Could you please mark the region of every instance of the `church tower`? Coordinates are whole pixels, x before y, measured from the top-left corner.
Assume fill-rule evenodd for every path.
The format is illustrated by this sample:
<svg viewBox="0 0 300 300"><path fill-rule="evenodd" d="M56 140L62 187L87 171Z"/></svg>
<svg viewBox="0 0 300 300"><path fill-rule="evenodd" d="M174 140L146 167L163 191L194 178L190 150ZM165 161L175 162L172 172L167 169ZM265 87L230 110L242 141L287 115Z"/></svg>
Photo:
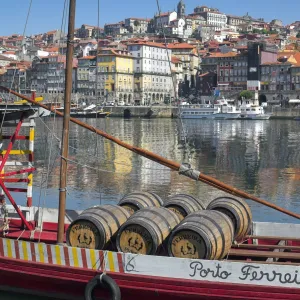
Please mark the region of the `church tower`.
<svg viewBox="0 0 300 300"><path fill-rule="evenodd" d="M185 18L185 5L183 1L184 0L180 0L177 6L177 17L178 19L183 18Z"/></svg>

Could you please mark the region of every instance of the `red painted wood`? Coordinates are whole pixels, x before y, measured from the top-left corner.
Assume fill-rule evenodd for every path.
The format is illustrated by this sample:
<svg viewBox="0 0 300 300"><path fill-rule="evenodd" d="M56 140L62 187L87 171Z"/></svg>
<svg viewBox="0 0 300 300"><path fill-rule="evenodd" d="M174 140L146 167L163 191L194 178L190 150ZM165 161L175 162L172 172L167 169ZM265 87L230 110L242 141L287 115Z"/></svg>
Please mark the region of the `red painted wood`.
<svg viewBox="0 0 300 300"><path fill-rule="evenodd" d="M5 177L11 176L14 175L18 175L20 174L32 172L36 170L36 168L30 167L32 168L27 168L22 170L14 171L6 173L0 174L0 178Z"/></svg>
<svg viewBox="0 0 300 300"><path fill-rule="evenodd" d="M29 140L29 136L19 135L18 134L15 138L15 140ZM4 135L0 137L3 139L11 139L12 136Z"/></svg>
<svg viewBox="0 0 300 300"><path fill-rule="evenodd" d="M27 190L28 189L23 188L9 187L8 186L7 190L13 192L25 192L26 194Z"/></svg>
<svg viewBox="0 0 300 300"><path fill-rule="evenodd" d="M33 228L31 224L27 221L22 212L17 205L12 197L10 193L6 187L3 181L1 179L0 181L0 185L6 195L11 203L14 207L20 217L27 228L27 229L32 230Z"/></svg>
<svg viewBox="0 0 300 300"><path fill-rule="evenodd" d="M18 182L23 182L28 183L29 181L28 179L14 178L3 178L2 181L5 182L15 183Z"/></svg>
<svg viewBox="0 0 300 300"><path fill-rule="evenodd" d="M158 299L200 299L258 299L277 299L296 300L300 299L300 289L249 285L229 284L213 282L185 280L159 277L154 277L113 273L106 273L110 276L115 279L121 290L123 300L136 299L141 299L141 294L143 300ZM84 288L87 282L97 274L95 271L68 267L52 266L36 263L21 262L14 259L6 259L0 258L0 271L1 285L8 284L17 288L23 287L45 291L49 294L61 291L67 294L79 297L83 295Z"/></svg>
<svg viewBox="0 0 300 300"><path fill-rule="evenodd" d="M12 149L17 136L21 128L24 118L24 114L22 113L21 117L16 127L15 131L11 137L10 140L9 144L8 144L6 152L3 157L0 164L0 174L9 156L10 152Z"/></svg>

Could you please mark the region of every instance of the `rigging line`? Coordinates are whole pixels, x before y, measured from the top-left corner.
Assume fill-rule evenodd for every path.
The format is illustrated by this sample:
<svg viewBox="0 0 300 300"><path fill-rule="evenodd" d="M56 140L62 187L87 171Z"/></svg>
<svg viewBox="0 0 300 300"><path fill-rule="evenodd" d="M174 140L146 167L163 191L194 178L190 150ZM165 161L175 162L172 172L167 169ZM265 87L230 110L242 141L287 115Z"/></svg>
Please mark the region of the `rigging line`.
<svg viewBox="0 0 300 300"><path fill-rule="evenodd" d="M97 155L97 160L107 161L105 162L110 163L112 163L128 167L130 167L135 166L132 164L128 164L114 161L114 160L105 159L105 158L98 156ZM156 171L169 171L168 167L162 166L164 168L160 169L153 168L147 167L143 167L143 169L146 169ZM81 148L72 147L74 146L69 146L69 148L75 150L79 153L85 154L86 156L88 151L79 149ZM91 154L89 154L90 157L94 158L96 157Z"/></svg>
<svg viewBox="0 0 300 300"><path fill-rule="evenodd" d="M99 44L100 24L100 0L98 0L97 3L97 29L96 31L97 35L96 59L96 86L95 90L96 94L96 122L97 124L98 116L97 110L98 106L98 58ZM99 137L100 136L96 135L96 154L97 158L99 154ZM102 204L101 191L101 186L99 183L99 195L100 205ZM100 171L97 171L97 175L99 181L100 179ZM103 108L103 102L105 101L102 101L102 105L101 108Z"/></svg>
<svg viewBox="0 0 300 300"><path fill-rule="evenodd" d="M69 158L63 158L69 162L74 164L77 165L88 168L88 169L95 170L100 172L111 173L121 176L125 176L129 174L128 173L112 171L99 168L97 168L90 166L86 164L81 163L75 160L73 160ZM141 176L141 174L139 173L131 173L131 175L136 176ZM143 176L150 176L153 174L143 174ZM143 168L141 169L145 169L147 168ZM61 155L58 156L62 157Z"/></svg>
<svg viewBox="0 0 300 300"><path fill-rule="evenodd" d="M28 10L24 27L22 36L23 36L22 42L22 46L23 48L24 37L25 39L25 34L28 22L29 17L31 10L32 4L32 0L30 0L29 6ZM5 117L7 110L8 105L8 101L6 101L6 104L3 116L1 123L0 130L2 130L3 125ZM11 85L11 89L12 89L14 82L17 68L17 64L16 66L13 74ZM17 61L20 62L20 58L19 56ZM20 73L19 75L19 80L20 78ZM20 90L20 85L19 87L19 92ZM10 96L10 93L9 94Z"/></svg>
<svg viewBox="0 0 300 300"><path fill-rule="evenodd" d="M53 142L54 138L58 139L60 141L56 135L54 134L54 130L56 122L56 114L54 114L54 116L52 130L53 131L49 130L51 134L50 146L48 160L47 171L44 179L44 173L43 171L40 183L39 203L39 207L40 207L42 194L44 195L43 207L45 207L46 203L46 197L47 189L49 185L49 174L54 168L55 159L54 158L51 170L50 167L52 152ZM62 34L64 26L64 21L66 25L66 6L67 0L65 0L64 3L63 13L62 17L60 35L58 48L60 53L62 37ZM44 210L42 208L40 223L41 221L41 228L38 241L39 240L40 241L42 229L43 219L43 214ZM46 124L38 114L38 115L42 122L48 130L48 126ZM59 90L60 81L60 77L61 73L59 72L58 84L58 88ZM45 151L44 163L44 167L45 167L46 155L47 151ZM45 187L44 185L45 182ZM44 188L44 193L43 191Z"/></svg>
<svg viewBox="0 0 300 300"><path fill-rule="evenodd" d="M179 101L178 110L178 115L180 120L180 124L182 129L183 135L184 145L188 155L188 163L190 163L191 159L191 154L189 150L186 133L185 129L181 116L181 110L180 103ZM161 27L164 38L167 54L172 81L173 85L174 93L174 99L176 99L176 90L175 79L172 75L171 61L170 59L168 50L167 45L167 41L164 27L162 23L161 21ZM161 15L161 11L160 7L159 0L156 0L157 8L158 8L159 18ZM178 101L178 96L177 99Z"/></svg>

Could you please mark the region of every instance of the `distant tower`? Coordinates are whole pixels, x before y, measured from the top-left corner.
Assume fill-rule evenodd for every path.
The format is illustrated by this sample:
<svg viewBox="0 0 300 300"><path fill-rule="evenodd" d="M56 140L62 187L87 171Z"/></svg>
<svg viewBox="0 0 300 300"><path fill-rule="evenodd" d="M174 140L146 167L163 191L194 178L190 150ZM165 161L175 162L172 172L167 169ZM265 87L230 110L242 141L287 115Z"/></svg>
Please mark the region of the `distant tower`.
<svg viewBox="0 0 300 300"><path fill-rule="evenodd" d="M177 6L177 16L178 20L180 18L185 18L185 5L183 1L184 0L180 0Z"/></svg>

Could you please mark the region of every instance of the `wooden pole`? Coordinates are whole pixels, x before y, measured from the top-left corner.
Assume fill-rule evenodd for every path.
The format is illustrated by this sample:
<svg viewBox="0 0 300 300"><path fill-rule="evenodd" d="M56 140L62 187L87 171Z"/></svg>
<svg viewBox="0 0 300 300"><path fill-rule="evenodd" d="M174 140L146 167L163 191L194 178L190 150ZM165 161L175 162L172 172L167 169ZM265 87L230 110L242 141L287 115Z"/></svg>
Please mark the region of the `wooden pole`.
<svg viewBox="0 0 300 300"><path fill-rule="evenodd" d="M150 151L130 145L112 136L105 132L83 122L75 118L70 117L70 121L91 131L96 133L109 140L131 151L167 167L175 171L179 171L181 164L177 162L167 159ZM210 176L200 173L195 179L207 184L213 187L235 196L241 197L247 199L249 199L274 209L295 218L300 219L300 215L262 199L233 187L222 182ZM42 107L58 115L63 116L63 113L59 112L29 98L5 87L0 87L0 89L13 94L41 107Z"/></svg>
<svg viewBox="0 0 300 300"><path fill-rule="evenodd" d="M76 0L70 0L69 13L69 22L68 26L67 47L66 64L65 79L64 109L63 127L61 156L60 173L59 203L58 222L57 243L62 244L64 241L64 225L65 215L66 199L67 177L68 158L69 140L70 109L71 104L72 82L73 60L73 55L74 45L73 45L75 25L75 14Z"/></svg>

